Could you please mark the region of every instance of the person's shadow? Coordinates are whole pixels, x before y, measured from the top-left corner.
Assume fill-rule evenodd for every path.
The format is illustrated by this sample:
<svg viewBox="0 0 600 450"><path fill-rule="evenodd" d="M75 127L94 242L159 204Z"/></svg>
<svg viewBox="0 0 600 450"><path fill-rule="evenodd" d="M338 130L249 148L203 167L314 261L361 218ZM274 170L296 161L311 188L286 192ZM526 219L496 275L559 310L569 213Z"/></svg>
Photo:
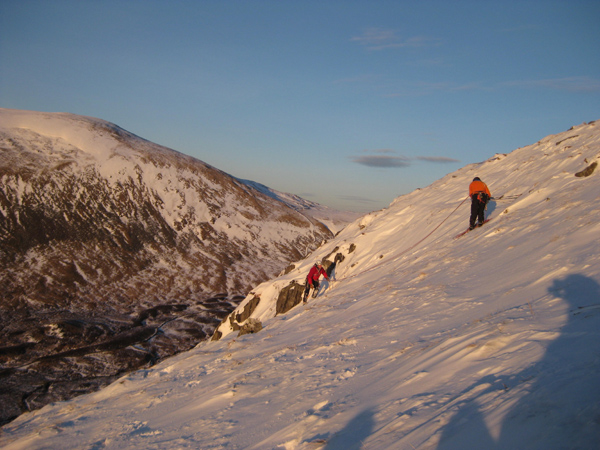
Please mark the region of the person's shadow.
<svg viewBox="0 0 600 450"><path fill-rule="evenodd" d="M493 438L487 426L476 398L465 401L443 430L437 450L515 450L584 449L595 450L600 448L600 285L594 280L585 276L576 274L555 281L549 291L555 297L561 298L569 304L569 322L561 329L561 335L549 345L543 359L519 373L500 379L489 375L463 392L471 392L473 388L484 383L491 385L488 389L478 392L478 397L503 388L507 390L507 398L498 397L496 407L504 414L497 439ZM512 389L525 393L513 404L515 396L509 394Z"/></svg>
<svg viewBox="0 0 600 450"><path fill-rule="evenodd" d="M326 279L323 279L320 284L319 287L318 291L317 296L321 296L323 294L328 290L330 286L330 282Z"/></svg>
<svg viewBox="0 0 600 450"><path fill-rule="evenodd" d="M331 439L327 440L327 444L322 450L359 450L363 448L363 441L373 433L374 425L373 411L368 409L363 411L347 424L345 428L333 435Z"/></svg>
<svg viewBox="0 0 600 450"><path fill-rule="evenodd" d="M497 206L497 202L493 199L490 199L487 204L485 214L484 214L486 219L489 219L495 210Z"/></svg>
<svg viewBox="0 0 600 450"><path fill-rule="evenodd" d="M327 275L330 279L324 278L320 283L319 288L317 294L314 296L319 296L325 293L329 289L330 285L330 280L335 282L335 271L337 264L337 259L331 264L330 264L326 271Z"/></svg>

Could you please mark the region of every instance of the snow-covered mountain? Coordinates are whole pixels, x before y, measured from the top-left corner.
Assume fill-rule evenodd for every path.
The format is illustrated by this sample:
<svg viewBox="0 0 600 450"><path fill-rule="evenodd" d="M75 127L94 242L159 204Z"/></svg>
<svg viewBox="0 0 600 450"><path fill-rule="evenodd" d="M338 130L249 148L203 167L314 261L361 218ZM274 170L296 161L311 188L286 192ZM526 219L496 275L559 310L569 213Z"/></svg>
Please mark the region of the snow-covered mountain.
<svg viewBox="0 0 600 450"><path fill-rule="evenodd" d="M191 347L210 334L219 323L255 285L280 273L291 262L302 258L334 235L323 222L277 199L286 195L270 190L270 196L198 160L140 138L106 121L69 114L45 113L0 109L0 348L1 379L0 398L0 422L28 409L107 383L116 375Z"/></svg>
<svg viewBox="0 0 600 450"><path fill-rule="evenodd" d="M3 428L0 443L6 450L70 448L143 449L248 449L261 450L438 449L596 449L600 440L600 172L600 127L591 122L459 170L425 188L397 198L387 209L359 218L287 273L257 286L219 328L220 340L204 342L151 368L127 375L103 390L23 415ZM276 314L282 295L294 282L302 283L313 261L338 259L331 283L325 282L318 298ZM491 221L460 238L453 238L468 226L467 187L476 175L488 184L494 198L486 210ZM241 334L236 329L252 321L263 326L256 334Z"/></svg>
<svg viewBox="0 0 600 450"><path fill-rule="evenodd" d="M238 180L251 186L261 192L286 204L297 211L301 213L309 216L324 224L335 234L342 230L346 225L362 215L354 212L336 210L320 204L305 199L295 194L283 193L272 189L262 184L248 180Z"/></svg>

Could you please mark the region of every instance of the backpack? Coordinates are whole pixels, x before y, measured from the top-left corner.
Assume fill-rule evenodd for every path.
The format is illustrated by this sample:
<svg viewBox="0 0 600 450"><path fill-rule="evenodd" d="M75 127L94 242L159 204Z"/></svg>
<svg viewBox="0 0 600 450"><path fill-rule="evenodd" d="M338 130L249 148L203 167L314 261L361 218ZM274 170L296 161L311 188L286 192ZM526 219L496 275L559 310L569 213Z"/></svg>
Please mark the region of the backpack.
<svg viewBox="0 0 600 450"><path fill-rule="evenodd" d="M479 202L483 203L487 203L489 199L489 197L486 193L482 192L480 192L477 194L477 198Z"/></svg>

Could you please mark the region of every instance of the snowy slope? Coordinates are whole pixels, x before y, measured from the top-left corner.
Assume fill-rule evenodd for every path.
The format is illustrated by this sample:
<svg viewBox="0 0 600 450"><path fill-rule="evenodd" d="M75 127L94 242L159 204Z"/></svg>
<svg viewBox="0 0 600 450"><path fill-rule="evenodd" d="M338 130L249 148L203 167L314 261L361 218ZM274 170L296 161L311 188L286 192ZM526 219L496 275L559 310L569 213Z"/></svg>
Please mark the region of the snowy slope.
<svg viewBox="0 0 600 450"><path fill-rule="evenodd" d="M257 287L239 307L261 296L252 318L261 320L265 328L256 334L238 336L222 324L222 340L203 343L154 367L127 376L101 391L26 414L3 428L0 443L6 449L92 448L123 449L345 449L596 449L600 440L600 177L598 169L585 178L574 176L600 159L600 127L592 122L546 138L537 143L464 168L422 189L396 199L389 208L360 218L289 273ZM318 298L275 317L274 304L280 290L294 280L302 282L311 263L337 251L344 254L333 281ZM496 199L487 207L491 222L457 240L452 238L468 225L467 187L474 175L484 179Z"/></svg>

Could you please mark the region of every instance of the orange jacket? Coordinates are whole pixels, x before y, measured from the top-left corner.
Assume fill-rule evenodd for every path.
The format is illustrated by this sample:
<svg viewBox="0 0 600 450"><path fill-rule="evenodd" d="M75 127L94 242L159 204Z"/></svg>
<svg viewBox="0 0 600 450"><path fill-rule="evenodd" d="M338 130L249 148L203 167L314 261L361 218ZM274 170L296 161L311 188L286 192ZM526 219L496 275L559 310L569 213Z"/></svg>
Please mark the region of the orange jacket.
<svg viewBox="0 0 600 450"><path fill-rule="evenodd" d="M469 196L472 198L473 194L481 192L486 193L490 198L491 196L490 191L485 183L481 181L474 181L470 184L469 189Z"/></svg>

